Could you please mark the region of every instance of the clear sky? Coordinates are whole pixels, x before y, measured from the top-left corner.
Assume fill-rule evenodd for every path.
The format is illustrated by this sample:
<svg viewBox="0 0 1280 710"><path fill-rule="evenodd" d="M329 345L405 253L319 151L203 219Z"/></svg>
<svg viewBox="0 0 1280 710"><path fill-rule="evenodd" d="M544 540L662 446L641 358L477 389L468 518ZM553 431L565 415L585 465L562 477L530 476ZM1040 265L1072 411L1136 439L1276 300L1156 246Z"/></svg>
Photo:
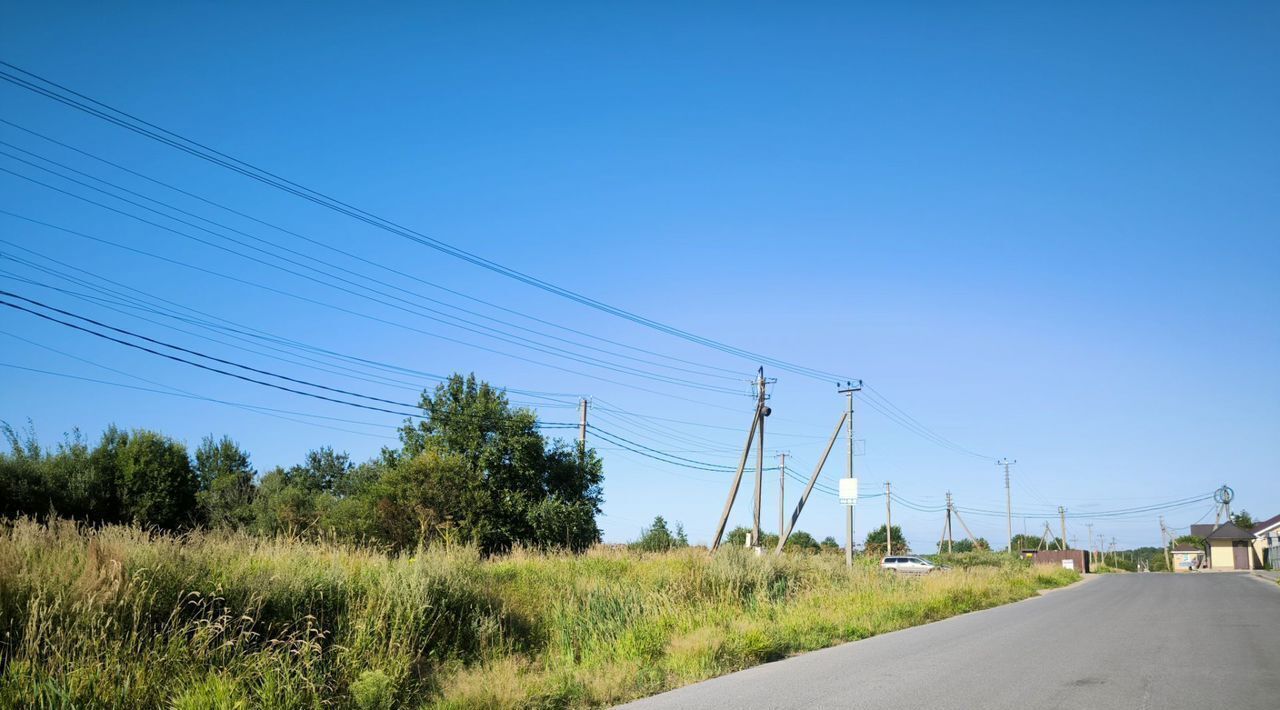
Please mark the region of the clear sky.
<svg viewBox="0 0 1280 710"><path fill-rule="evenodd" d="M528 3L366 3L9 3L0 13L2 58L142 118L456 246L639 314L755 352L864 381L930 430L982 457L938 446L858 402L856 471L869 495L889 480L903 497L929 509L950 489L961 506L1003 511L1002 473L992 458L1014 457L1014 528L1036 532L1065 505L1081 545L1089 513L1187 498L1230 483L1241 506L1262 517L1280 513L1280 10L1275 3L850 4ZM575 422L577 396L593 398L592 424L637 444L716 466L733 464L752 411L748 381L759 363L671 338L512 281L192 158L14 86L0 82L0 118L372 262L360 262L193 200L2 123L0 167L220 244L224 241L37 169L41 156L312 257L371 277L383 303L269 267L0 172L0 209L169 258L167 262L0 214L0 284L34 299L226 358L373 396L410 402L431 381L418 374L322 370L203 339L199 327L74 296L89 289L32 266L104 279L279 337L425 373L471 372L502 386L565 395L538 408L545 422ZM195 446L205 433L229 433L251 451L258 469L298 462L307 449L329 443L363 460L388 442L399 417L333 405L195 370L9 310L0 314L0 362L298 412L287 416L0 367L0 420L31 421L46 442L77 426L93 439L109 423L153 427ZM729 475L660 463L596 439L606 463L605 539L626 541L657 513L684 523L694 541L708 540L727 493ZM775 383L766 446L808 473L844 404L833 382L770 369ZM1124 546L1159 543L1156 514L1097 521L1094 528ZM474 311L506 341L428 319L417 293ZM943 515L896 506L893 515L917 550L930 550ZM799 527L843 540L843 512L830 496L815 497ZM967 515L973 531L1003 545L1004 517ZM882 497L858 506L858 537L885 519ZM777 475L766 474L764 524L777 527ZM1201 503L1165 512L1170 525L1187 526L1211 508ZM483 318L489 317L610 351L587 350ZM745 485L731 523L750 520L750 489ZM558 329L559 325L649 351L649 355ZM841 442L823 480L844 475ZM424 281L488 301L508 312L439 290Z"/></svg>

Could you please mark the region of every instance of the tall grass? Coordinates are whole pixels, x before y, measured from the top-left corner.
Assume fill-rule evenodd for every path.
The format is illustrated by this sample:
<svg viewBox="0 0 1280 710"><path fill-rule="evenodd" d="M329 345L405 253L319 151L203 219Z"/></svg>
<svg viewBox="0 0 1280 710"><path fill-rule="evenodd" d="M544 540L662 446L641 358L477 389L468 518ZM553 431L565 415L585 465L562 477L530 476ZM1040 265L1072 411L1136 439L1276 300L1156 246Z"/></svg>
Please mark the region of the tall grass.
<svg viewBox="0 0 1280 710"><path fill-rule="evenodd" d="M223 533L164 536L121 525L92 530L62 520L44 524L23 520L0 527L0 707L353 708L576 707L616 703L770 660L1031 596L1040 588L1068 583L1077 575L1061 568L1033 568L1014 561L915 578L888 576L867 562L846 570L839 555L757 557L732 548L711 556L699 549L647 554L600 547L582 556L521 552L483 561L473 549L438 547L393 557L360 547Z"/></svg>

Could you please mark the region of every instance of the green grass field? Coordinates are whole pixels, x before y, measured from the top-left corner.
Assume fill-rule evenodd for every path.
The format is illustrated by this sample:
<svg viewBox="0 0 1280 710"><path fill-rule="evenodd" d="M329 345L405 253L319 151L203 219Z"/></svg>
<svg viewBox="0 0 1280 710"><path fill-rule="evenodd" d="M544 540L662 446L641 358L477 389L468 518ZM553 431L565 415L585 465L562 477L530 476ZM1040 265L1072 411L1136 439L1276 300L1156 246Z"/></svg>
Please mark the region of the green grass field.
<svg viewBox="0 0 1280 710"><path fill-rule="evenodd" d="M899 578L879 572L869 560L846 570L839 555L756 556L734 548L711 556L703 549L647 554L601 547L579 556L525 552L484 560L470 547L436 548L398 556L346 545L221 533L163 536L119 526L92 531L67 522L16 521L0 526L0 707L353 708L579 707L609 705L794 654L1033 596L1038 589L1069 584L1079 576L1061 568L1033 568L1017 561L978 565L920 578Z"/></svg>

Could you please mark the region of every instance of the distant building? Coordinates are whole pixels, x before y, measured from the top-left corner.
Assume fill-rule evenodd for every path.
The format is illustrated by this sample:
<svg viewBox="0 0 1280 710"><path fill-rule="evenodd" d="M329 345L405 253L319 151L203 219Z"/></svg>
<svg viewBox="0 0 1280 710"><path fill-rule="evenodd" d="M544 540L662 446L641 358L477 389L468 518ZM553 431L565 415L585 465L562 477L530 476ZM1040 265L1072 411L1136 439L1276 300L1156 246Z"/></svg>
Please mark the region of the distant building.
<svg viewBox="0 0 1280 710"><path fill-rule="evenodd" d="M1206 547L1207 568L1218 570L1251 570L1262 566L1254 560L1254 533L1240 528L1230 521L1217 525L1191 525L1191 534L1204 539Z"/></svg>
<svg viewBox="0 0 1280 710"><path fill-rule="evenodd" d="M1280 570L1280 514L1258 523L1250 530L1254 537L1253 546L1254 560L1257 568L1267 568Z"/></svg>
<svg viewBox="0 0 1280 710"><path fill-rule="evenodd" d="M1205 552L1201 547L1187 543L1182 543L1172 546L1173 572L1188 572L1202 568L1204 564Z"/></svg>

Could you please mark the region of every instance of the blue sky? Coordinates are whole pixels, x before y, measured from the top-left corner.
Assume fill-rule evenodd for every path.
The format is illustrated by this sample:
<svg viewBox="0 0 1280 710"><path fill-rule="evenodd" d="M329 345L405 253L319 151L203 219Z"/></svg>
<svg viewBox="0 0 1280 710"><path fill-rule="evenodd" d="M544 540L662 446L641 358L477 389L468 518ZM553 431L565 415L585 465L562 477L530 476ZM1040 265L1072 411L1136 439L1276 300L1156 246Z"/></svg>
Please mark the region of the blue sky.
<svg viewBox="0 0 1280 710"><path fill-rule="evenodd" d="M1279 10L1269 3L1033 6L1010 3L881 7L840 4L389 4L373 10L331 5L49 3L4 9L0 32L5 60L208 145L467 250L642 315L755 352L863 380L931 430L985 457L1014 457L1015 528L1036 531L1064 504L1081 539L1089 513L1195 496L1229 482L1243 507L1262 517L1280 512L1280 170ZM658 353L587 342L662 365L592 355L731 392L711 391L595 367L480 336L280 272L0 172L0 209L346 309L335 310L0 215L1 252L52 267L23 248L190 308L322 348L431 373L471 371L499 385L565 395L539 409L546 422L573 421L577 396L593 398L592 424L641 444L707 463L733 464L752 410L747 382L758 364L662 335L503 278L211 166L5 83L0 86L1 118L413 277L395 276L201 204L0 123L0 150L38 164L25 150L372 277L386 293L419 294L583 342L525 315ZM0 420L33 423L48 442L77 426L94 438L106 424L155 427L194 446L205 433L229 433L251 451L259 469L297 462L307 449L328 443L365 459L387 442L398 417L340 407L193 370L11 311L0 314L0 362L366 423L281 419L238 408L0 368ZM989 460L939 447L859 403L857 473L869 494L884 483L927 509L952 491L962 506L1003 509L1002 471ZM629 540L655 513L683 522L694 540L708 540L729 486L727 474L673 467L604 444L606 540ZM67 284L8 257L0 263L5 289L173 342L374 396L412 401L425 379L391 386L264 358L19 280ZM832 383L770 370L776 377L766 447L810 468L844 403ZM1096 522L1122 546L1159 542L1155 514ZM927 550L942 529L941 513L894 509L914 547ZM799 527L842 539L843 512L832 498L815 497ZM0 166L89 197L93 192L3 155ZM1004 518L971 515L973 532L1003 542ZM884 521L882 498L859 506L858 534ZM765 526L777 527L777 475L765 476ZM1188 525L1210 509L1201 503L1165 513L1171 525ZM427 281L523 314L470 302L412 279ZM842 442L824 475L843 475ZM746 488L731 522L750 520Z"/></svg>

